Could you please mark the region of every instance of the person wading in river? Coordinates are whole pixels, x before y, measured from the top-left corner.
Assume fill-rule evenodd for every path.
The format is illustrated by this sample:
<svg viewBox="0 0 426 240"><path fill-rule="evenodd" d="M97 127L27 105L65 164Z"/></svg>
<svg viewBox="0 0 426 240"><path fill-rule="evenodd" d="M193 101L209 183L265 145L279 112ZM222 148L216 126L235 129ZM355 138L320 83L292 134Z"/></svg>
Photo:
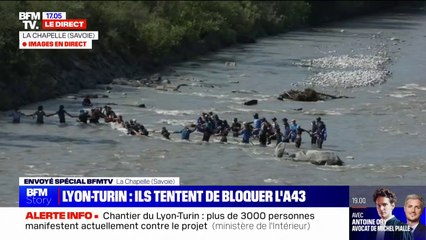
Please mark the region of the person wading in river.
<svg viewBox="0 0 426 240"><path fill-rule="evenodd" d="M239 123L237 118L234 118L233 122L231 126L231 129L233 133L233 137L238 137L241 130L241 124Z"/></svg>
<svg viewBox="0 0 426 240"><path fill-rule="evenodd" d="M43 106L42 105L38 106L38 107L37 111L30 115L28 116L36 117L36 123L39 124L44 124L44 116L48 117L46 113L43 110Z"/></svg>
<svg viewBox="0 0 426 240"><path fill-rule="evenodd" d="M27 115L19 111L19 108L15 108L15 109L7 115L10 117L12 117L12 122L15 123L20 123L20 120L21 116L27 116Z"/></svg>
<svg viewBox="0 0 426 240"><path fill-rule="evenodd" d="M49 117L54 115L58 115L59 119L60 124L61 123L65 123L66 122L65 119L65 114L69 116L70 117L74 118L74 116L70 114L64 109L64 105L60 105L58 111L54 113L46 115L46 117Z"/></svg>

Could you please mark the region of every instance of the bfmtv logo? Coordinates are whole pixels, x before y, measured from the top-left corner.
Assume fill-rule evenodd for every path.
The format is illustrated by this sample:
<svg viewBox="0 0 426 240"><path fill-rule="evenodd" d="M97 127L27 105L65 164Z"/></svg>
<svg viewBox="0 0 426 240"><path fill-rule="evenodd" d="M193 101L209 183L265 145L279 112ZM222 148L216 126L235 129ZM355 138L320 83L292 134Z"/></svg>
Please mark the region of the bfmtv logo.
<svg viewBox="0 0 426 240"><path fill-rule="evenodd" d="M28 188L26 192L27 197L38 196L48 196L48 189L46 188Z"/></svg>
<svg viewBox="0 0 426 240"><path fill-rule="evenodd" d="M40 12L19 12L19 19L24 25L24 29L29 29L33 30L35 29L39 29L39 27L35 25L37 24L37 20L41 20L41 17ZM33 20L35 21L30 21Z"/></svg>
<svg viewBox="0 0 426 240"><path fill-rule="evenodd" d="M29 205L42 206L50 206L52 199L51 197L48 197L49 193L47 188L27 188L26 191L26 201L25 203Z"/></svg>

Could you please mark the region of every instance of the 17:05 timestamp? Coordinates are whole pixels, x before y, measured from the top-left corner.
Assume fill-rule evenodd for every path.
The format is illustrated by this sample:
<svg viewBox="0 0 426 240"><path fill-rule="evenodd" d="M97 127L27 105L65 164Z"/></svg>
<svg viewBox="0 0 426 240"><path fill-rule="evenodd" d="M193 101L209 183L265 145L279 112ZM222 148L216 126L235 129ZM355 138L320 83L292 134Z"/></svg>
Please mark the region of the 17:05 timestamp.
<svg viewBox="0 0 426 240"><path fill-rule="evenodd" d="M43 19L46 20L62 20L66 19L66 12L43 12Z"/></svg>

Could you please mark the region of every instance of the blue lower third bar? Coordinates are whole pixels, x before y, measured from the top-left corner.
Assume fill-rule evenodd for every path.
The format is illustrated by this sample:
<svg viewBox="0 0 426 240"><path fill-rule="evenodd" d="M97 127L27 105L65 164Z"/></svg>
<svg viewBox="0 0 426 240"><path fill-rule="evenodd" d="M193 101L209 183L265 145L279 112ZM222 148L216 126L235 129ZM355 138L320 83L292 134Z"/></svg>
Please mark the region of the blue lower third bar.
<svg viewBox="0 0 426 240"><path fill-rule="evenodd" d="M19 203L19 207L349 207L349 186L45 186L20 186Z"/></svg>

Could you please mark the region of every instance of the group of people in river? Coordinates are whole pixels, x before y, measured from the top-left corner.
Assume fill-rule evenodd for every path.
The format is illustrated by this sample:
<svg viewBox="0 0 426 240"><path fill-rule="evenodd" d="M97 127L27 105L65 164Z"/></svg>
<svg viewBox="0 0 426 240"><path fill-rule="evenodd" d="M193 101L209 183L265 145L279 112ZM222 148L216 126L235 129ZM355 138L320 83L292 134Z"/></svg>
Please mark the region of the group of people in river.
<svg viewBox="0 0 426 240"><path fill-rule="evenodd" d="M216 113L202 113L192 131L187 126L181 131L182 135L182 139L189 139L189 134L196 130L203 133L202 141L208 142L211 135L220 136L221 138L220 142L227 142L228 133L231 132L233 137L242 137L242 143L252 143L251 139L258 139L259 145L264 146L271 144L274 139L277 145L281 142L293 142L297 148L300 148L302 141L302 133L305 132L309 134L311 138L311 144L316 144L320 149L327 136L326 124L324 123L319 116L316 121L312 121L311 130L305 130L297 124L295 119L292 120L290 125L287 118L283 118L283 130L282 132L276 117L273 117L270 122L264 118L259 118L258 112L253 115L253 121L240 123L237 118L233 118L233 122L230 126L226 120L221 120Z"/></svg>
<svg viewBox="0 0 426 240"><path fill-rule="evenodd" d="M264 117L260 118L258 113L253 114L253 120L248 122L240 122L236 117L230 126L226 120L220 119L218 115L211 112L207 113L203 112L194 123L189 126L185 126L182 130L171 132L180 134L182 140L190 140L191 133L197 131L203 134L202 141L209 142L212 135L220 138L220 142L224 143L228 141L228 135L231 131L233 137L237 138L241 137L242 143L249 143L253 144L252 140L258 140L260 146L266 146L271 144L273 140L278 144L282 142L290 142L295 143L296 148L300 148L302 141L302 133L305 132L310 135L312 145L316 144L318 148L322 148L323 143L327 138L327 132L325 123L319 117L312 121L310 130L303 129L294 119L289 123L287 118L282 118L283 126L283 132L275 116L270 122ZM65 123L65 116L78 119L77 121L83 124L92 123L97 124L102 117L106 123L113 123L118 127L127 129L127 135L136 135L149 136L149 131L135 119L128 121L124 121L122 115L117 115L110 106L98 107L93 108L89 98L85 98L82 103L82 107L91 107L90 111L82 109L77 117L65 111L64 105L60 105L56 112L49 114L44 113L43 106L38 106L37 110L33 113L28 115L21 112L17 108L8 115L12 117L13 123L19 123L21 116L27 116L36 118L36 123L40 124L44 124L44 117L48 117L58 115L60 123ZM161 134L164 138L169 139L171 134L166 127L162 127Z"/></svg>
<svg viewBox="0 0 426 240"><path fill-rule="evenodd" d="M10 117L12 117L12 122L15 123L20 123L22 115L23 116L36 118L36 123L39 124L43 124L44 122L44 117L49 117L54 115L58 115L60 123L65 123L65 115L67 115L71 117L75 117L67 112L62 104L61 106L60 104L58 111L55 112L51 114L46 114L42 105L40 105L35 112L31 114L27 114L23 113L17 108L16 108L11 112L9 114Z"/></svg>
<svg viewBox="0 0 426 240"><path fill-rule="evenodd" d="M80 114L77 116L72 115L66 111L64 105L60 105L58 110L55 112L50 114L46 114L42 105L40 105L35 112L31 114L27 114L23 113L17 108L8 114L12 117L12 123L20 123L22 116L36 118L36 124L44 124L44 117L48 117L58 115L60 124L66 123L65 119L66 115L72 118L78 118L77 122L78 121L82 123L99 123L99 118L104 118L106 122L118 122L122 121L122 116L117 116L110 106L92 108L90 113L86 110L80 110Z"/></svg>
<svg viewBox="0 0 426 240"><path fill-rule="evenodd" d="M172 132L181 134L181 139L189 141L191 133L198 131L203 134L202 139L203 142L209 142L212 135L220 138L220 142L224 143L228 141L228 135L231 131L233 138L242 138L242 143L253 143L252 140L258 139L259 145L266 146L272 143L272 140L276 141L277 146L281 142L293 142L297 148L300 148L302 141L302 133L305 132L309 134L311 138L311 145L317 145L320 149L327 136L326 126L319 116L312 124L311 130L306 130L300 127L294 119L289 123L287 118L282 118L284 131L282 132L276 117L272 117L272 124L264 118L259 118L259 115L255 112L253 121L240 123L237 118L233 118L233 122L230 126L227 121L220 119L218 115L211 112L207 113L203 112L193 124L186 126L181 130ZM149 132L141 125L137 123L134 118L129 125L126 121L125 127L128 129L128 133L134 135L144 135L148 136ZM166 127L162 127L161 134L164 138L169 139L171 134Z"/></svg>

